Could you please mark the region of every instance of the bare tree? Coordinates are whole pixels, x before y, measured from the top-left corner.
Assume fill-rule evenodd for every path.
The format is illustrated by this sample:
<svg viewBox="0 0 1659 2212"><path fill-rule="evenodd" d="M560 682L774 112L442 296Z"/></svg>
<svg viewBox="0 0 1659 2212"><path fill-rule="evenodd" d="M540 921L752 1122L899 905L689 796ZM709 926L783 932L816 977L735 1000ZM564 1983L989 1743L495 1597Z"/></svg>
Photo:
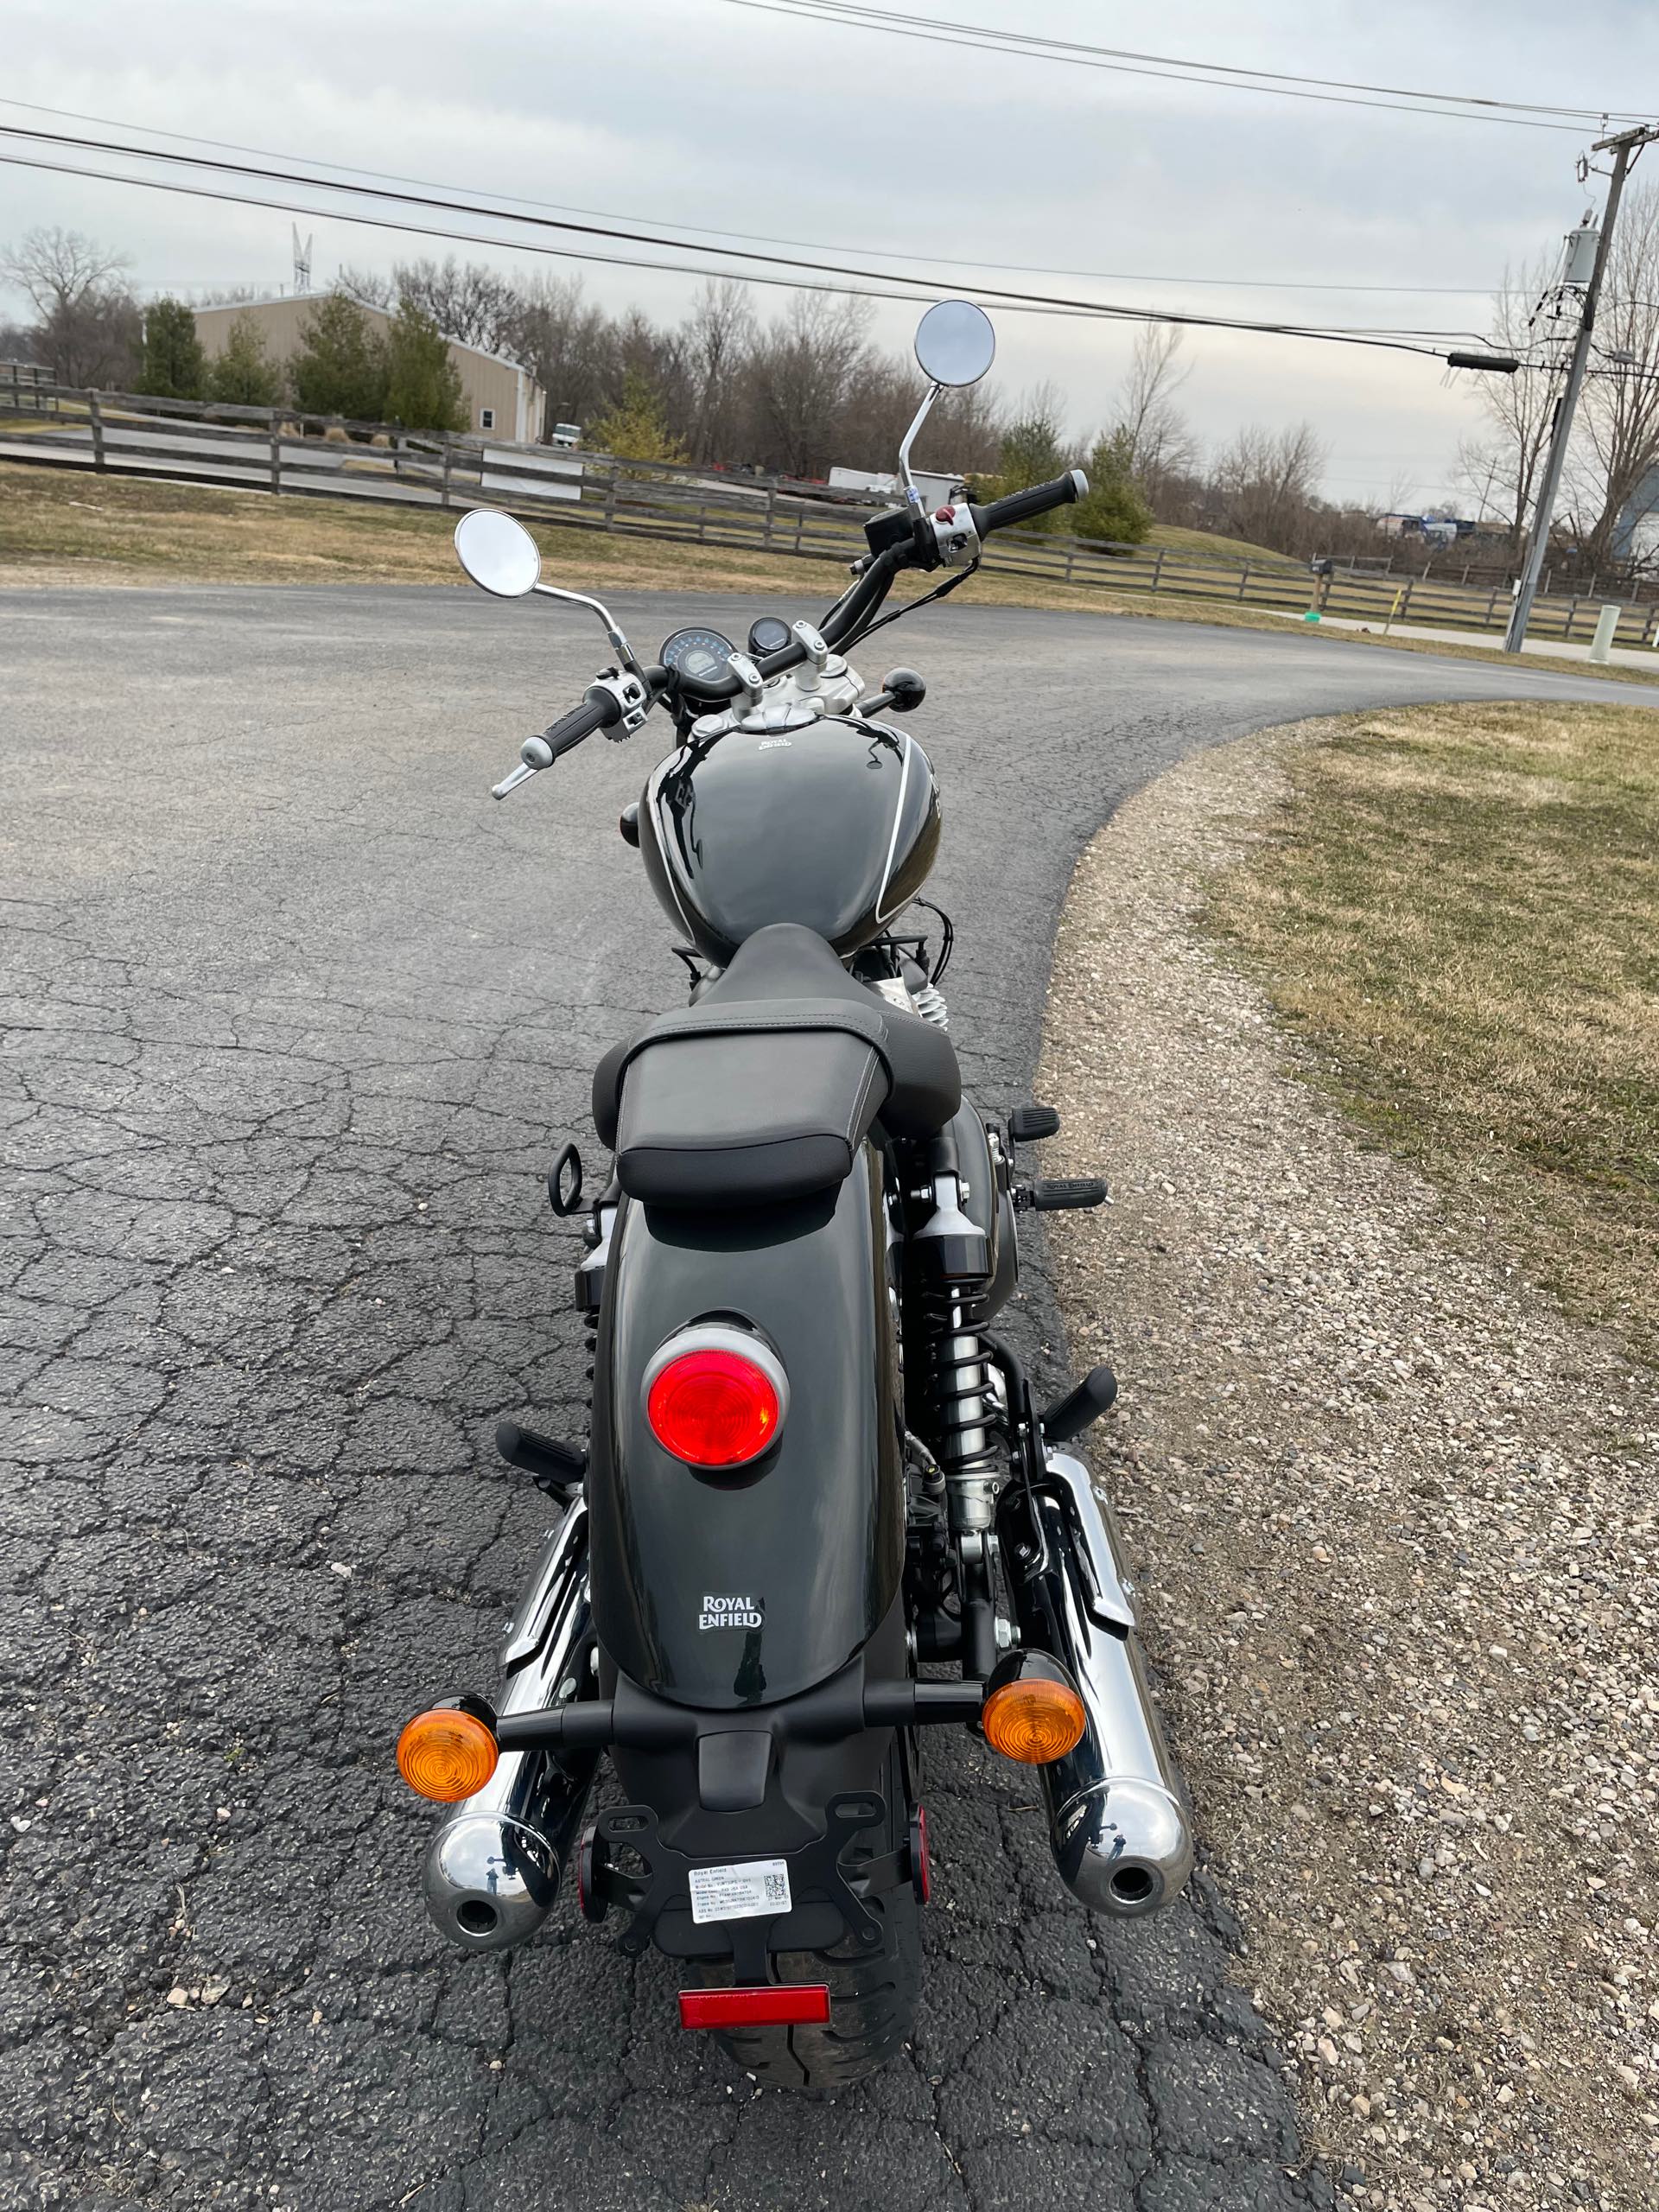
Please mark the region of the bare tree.
<svg viewBox="0 0 1659 2212"><path fill-rule="evenodd" d="M85 387L131 379L142 337L141 315L125 280L128 257L78 232L54 228L31 230L18 246L0 253L0 270L28 295L40 320L35 342L60 382Z"/></svg>
<svg viewBox="0 0 1659 2212"><path fill-rule="evenodd" d="M620 397L622 378L617 365L613 328L601 310L585 301L582 279L538 274L523 289L505 350L531 370L548 397L548 430L560 418L581 423L592 419Z"/></svg>
<svg viewBox="0 0 1659 2212"><path fill-rule="evenodd" d="M1198 461L1198 445L1174 398L1191 374L1191 365L1177 365L1185 334L1180 326L1148 324L1143 325L1138 335L1115 428L1125 434L1131 472L1157 512L1175 481L1189 474Z"/></svg>
<svg viewBox="0 0 1659 2212"><path fill-rule="evenodd" d="M1613 242L1596 326L1596 345L1578 419L1583 430L1580 466L1590 480L1573 483L1574 503L1583 517L1578 536L1592 569L1609 564L1620 515L1659 462L1659 187L1650 185L1626 193Z"/></svg>
<svg viewBox="0 0 1659 2212"><path fill-rule="evenodd" d="M441 263L431 257L396 264L392 271L392 289L397 297L412 302L451 340L498 354L506 352L519 306L519 294L512 281L486 264L460 262L452 255Z"/></svg>
<svg viewBox="0 0 1659 2212"><path fill-rule="evenodd" d="M760 449L753 455L799 477L822 474L836 448L844 410L858 372L867 359L867 332L873 310L869 301L800 292L758 341L752 360L752 430Z"/></svg>
<svg viewBox="0 0 1659 2212"><path fill-rule="evenodd" d="M1324 511L1316 493L1328 451L1306 421L1275 433L1258 425L1244 426L1217 459L1212 476L1224 505L1227 527L1233 534L1293 555L1311 550Z"/></svg>
<svg viewBox="0 0 1659 2212"><path fill-rule="evenodd" d="M1525 371L1515 375L1493 374L1479 378L1481 401L1489 428L1486 436L1461 442L1459 455L1459 474L1483 517L1498 519L1509 537L1511 556L1519 556L1548 445L1559 383L1554 376ZM1488 337L1494 351L1524 356L1536 353L1541 341L1533 315L1556 273L1551 257L1545 255L1504 271L1502 285L1493 296Z"/></svg>
<svg viewBox="0 0 1659 2212"><path fill-rule="evenodd" d="M693 456L699 461L727 457L737 422L740 375L754 340L756 321L747 287L736 280L709 278L699 294L682 333L687 372L693 391L694 414L688 435Z"/></svg>

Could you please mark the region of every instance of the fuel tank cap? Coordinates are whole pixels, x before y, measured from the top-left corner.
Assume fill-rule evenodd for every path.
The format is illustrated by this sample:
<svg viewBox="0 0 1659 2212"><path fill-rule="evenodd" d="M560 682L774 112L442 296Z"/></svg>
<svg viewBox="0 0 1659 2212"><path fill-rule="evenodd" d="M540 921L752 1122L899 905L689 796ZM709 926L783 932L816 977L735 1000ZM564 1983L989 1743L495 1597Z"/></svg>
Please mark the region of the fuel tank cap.
<svg viewBox="0 0 1659 2212"><path fill-rule="evenodd" d="M760 708L743 715L736 726L746 732L776 734L804 728L823 718L823 709L820 702L786 698L767 702Z"/></svg>

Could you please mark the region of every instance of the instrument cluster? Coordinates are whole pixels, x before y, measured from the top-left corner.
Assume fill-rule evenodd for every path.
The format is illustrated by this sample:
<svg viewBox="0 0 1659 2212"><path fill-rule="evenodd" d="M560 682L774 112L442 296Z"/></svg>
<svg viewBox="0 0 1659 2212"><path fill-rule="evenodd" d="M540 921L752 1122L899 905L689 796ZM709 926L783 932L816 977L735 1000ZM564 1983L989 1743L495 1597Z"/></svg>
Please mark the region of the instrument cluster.
<svg viewBox="0 0 1659 2212"><path fill-rule="evenodd" d="M705 683L720 675L736 649L729 639L710 629L695 627L680 630L670 636L659 649L658 658L662 665L690 678L695 683Z"/></svg>

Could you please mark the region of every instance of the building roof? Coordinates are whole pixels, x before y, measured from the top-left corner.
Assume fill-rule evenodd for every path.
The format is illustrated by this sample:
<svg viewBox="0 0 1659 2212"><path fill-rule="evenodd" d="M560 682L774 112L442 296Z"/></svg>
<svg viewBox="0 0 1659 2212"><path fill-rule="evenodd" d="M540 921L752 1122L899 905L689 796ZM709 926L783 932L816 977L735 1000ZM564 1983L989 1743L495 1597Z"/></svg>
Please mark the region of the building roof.
<svg viewBox="0 0 1659 2212"><path fill-rule="evenodd" d="M239 311L277 305L319 302L333 296L340 287L333 286L304 293L285 292L257 299L204 302L192 309L194 314ZM492 353L443 333L445 343L479 358L524 374L535 382L534 372L520 362ZM358 306L391 319L391 311L374 301L354 299Z"/></svg>

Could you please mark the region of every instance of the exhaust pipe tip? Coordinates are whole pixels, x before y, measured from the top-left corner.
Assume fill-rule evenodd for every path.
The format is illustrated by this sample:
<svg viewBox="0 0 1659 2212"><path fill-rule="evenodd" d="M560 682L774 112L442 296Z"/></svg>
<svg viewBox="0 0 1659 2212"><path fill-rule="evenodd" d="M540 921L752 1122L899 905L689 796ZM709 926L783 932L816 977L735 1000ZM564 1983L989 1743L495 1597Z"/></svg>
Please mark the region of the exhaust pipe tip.
<svg viewBox="0 0 1659 2212"><path fill-rule="evenodd" d="M545 1835L518 1821L490 1813L462 1811L439 1827L429 1848L422 1886L428 1913L439 1931L464 1951L487 1952L505 1949L533 1934L547 1918L556 1898L563 1870L558 1855Z"/></svg>
<svg viewBox="0 0 1659 2212"><path fill-rule="evenodd" d="M1103 1916L1127 1919L1149 1916L1173 1900L1190 1878L1195 1860L1191 1830L1184 1808L1173 1792L1141 1777L1111 1777L1076 1796L1053 1816L1050 1831L1056 1866L1066 1885L1083 1904Z"/></svg>

